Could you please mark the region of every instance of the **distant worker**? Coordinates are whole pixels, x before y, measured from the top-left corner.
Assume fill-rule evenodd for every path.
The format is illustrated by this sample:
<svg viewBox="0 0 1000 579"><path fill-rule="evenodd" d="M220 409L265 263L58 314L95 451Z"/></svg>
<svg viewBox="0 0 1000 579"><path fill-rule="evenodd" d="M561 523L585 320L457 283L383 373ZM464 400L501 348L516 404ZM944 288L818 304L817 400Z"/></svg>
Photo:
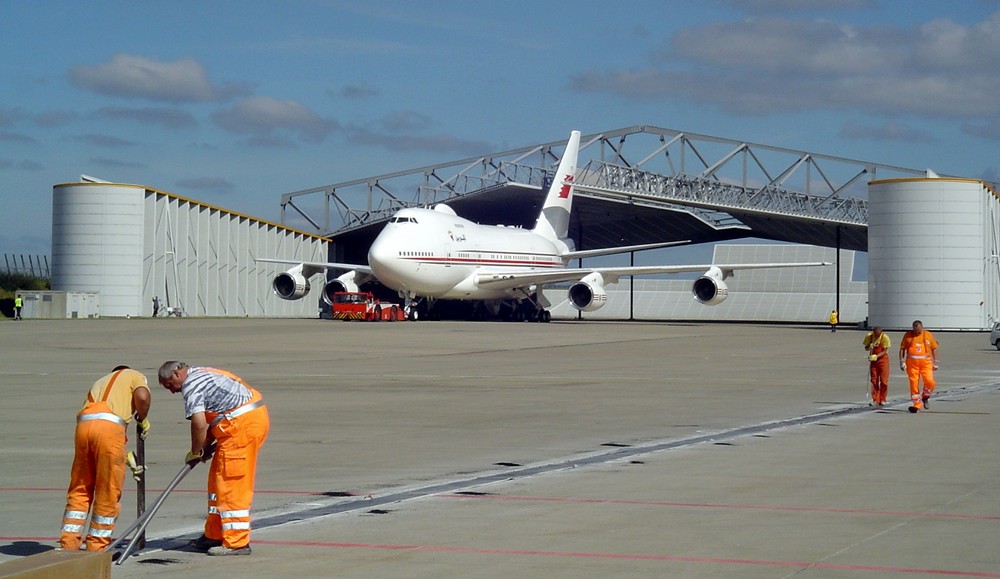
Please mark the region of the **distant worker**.
<svg viewBox="0 0 1000 579"><path fill-rule="evenodd" d="M191 548L214 556L250 555L251 508L258 451L265 442L270 426L269 416L260 393L237 376L224 370L206 367L192 367L181 361L169 361L160 366L158 374L160 384L173 393L182 392L186 417L190 420L191 446L184 462L212 460L208 477L208 512L203 535L189 542Z"/></svg>
<svg viewBox="0 0 1000 579"><path fill-rule="evenodd" d="M874 405L881 406L886 403L888 386L890 374L889 351L891 344L889 337L885 334L880 326L876 326L864 338L863 345L869 356L869 368L871 387L871 400Z"/></svg>
<svg viewBox="0 0 1000 579"><path fill-rule="evenodd" d="M158 297L155 295L152 299L152 317L157 317L159 309L160 306Z"/></svg>
<svg viewBox="0 0 1000 579"><path fill-rule="evenodd" d="M135 464L133 452L126 452L126 427L133 417L140 423L140 437L145 439L151 427L147 417L151 400L147 381L144 375L125 366L117 366L112 373L96 381L91 388L82 409L78 414L75 435L75 452L60 538L60 548L67 550L78 550L85 540L87 551L103 551L109 543L120 511L120 501L126 463L136 478L143 468ZM92 509L88 537L82 537L88 513Z"/></svg>
<svg viewBox="0 0 1000 579"><path fill-rule="evenodd" d="M23 299L20 294L16 294L14 301L14 320L21 320L23 315L21 315L23 304Z"/></svg>
<svg viewBox="0 0 1000 579"><path fill-rule="evenodd" d="M908 377L911 400L910 412L914 413L927 408L929 399L932 394L936 384L933 373L939 366L937 353L938 343L930 331L924 329L921 320L915 320L912 325L912 330L905 333L900 343L899 355L900 369L906 371ZM923 391L919 387L919 381L923 379Z"/></svg>
<svg viewBox="0 0 1000 579"><path fill-rule="evenodd" d="M838 323L838 314L836 308L830 312L829 321L831 332L836 332L836 327Z"/></svg>

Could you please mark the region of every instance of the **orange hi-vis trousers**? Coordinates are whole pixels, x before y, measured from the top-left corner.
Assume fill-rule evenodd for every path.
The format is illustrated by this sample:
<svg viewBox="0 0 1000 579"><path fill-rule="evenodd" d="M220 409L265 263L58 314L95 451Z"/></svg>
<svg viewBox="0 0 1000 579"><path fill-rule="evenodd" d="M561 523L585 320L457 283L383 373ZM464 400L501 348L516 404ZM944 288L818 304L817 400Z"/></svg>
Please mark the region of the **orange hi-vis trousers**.
<svg viewBox="0 0 1000 579"><path fill-rule="evenodd" d="M889 355L879 357L875 362L870 362L870 370L871 392L872 401L877 404L885 404L887 397L887 392L890 373ZM870 350L870 354L876 354L880 355L887 350L879 343Z"/></svg>
<svg viewBox="0 0 1000 579"><path fill-rule="evenodd" d="M912 406L919 408L923 408L922 397L930 397L936 385L933 374L933 361L931 357L921 358L906 357L906 367L911 397ZM923 379L923 390L921 391L919 382Z"/></svg>
<svg viewBox="0 0 1000 579"><path fill-rule="evenodd" d="M871 396L874 403L878 404L882 404L886 403L889 378L890 374L890 366L888 356L883 356L876 361L870 363Z"/></svg>
<svg viewBox="0 0 1000 579"><path fill-rule="evenodd" d="M107 403L102 401L88 404L79 414L75 435L75 452L60 538L60 546L67 550L78 550L83 540L81 535L86 523L88 511L93 507L88 535L85 540L87 551L103 551L111 541L113 531L119 514L126 459L126 430L124 422L112 413Z"/></svg>
<svg viewBox="0 0 1000 579"><path fill-rule="evenodd" d="M208 477L208 515L206 520L204 534L207 538L222 541L224 546L231 549L240 548L249 544L251 527L250 510L253 498L256 466L258 453L268 434L270 424L267 407L261 406L233 418L223 418L211 428L211 434L217 442ZM260 401L260 393L251 388L253 396L247 405ZM216 417L205 414L211 421ZM238 407L229 413L238 412Z"/></svg>

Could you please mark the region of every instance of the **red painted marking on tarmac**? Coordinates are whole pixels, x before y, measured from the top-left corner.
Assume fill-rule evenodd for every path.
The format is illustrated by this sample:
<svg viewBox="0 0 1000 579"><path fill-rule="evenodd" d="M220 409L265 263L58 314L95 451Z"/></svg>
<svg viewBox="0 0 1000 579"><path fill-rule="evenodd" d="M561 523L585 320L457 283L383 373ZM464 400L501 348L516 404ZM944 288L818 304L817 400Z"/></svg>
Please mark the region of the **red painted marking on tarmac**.
<svg viewBox="0 0 1000 579"><path fill-rule="evenodd" d="M419 552L455 553L497 555L616 559L718 564L744 565L768 567L794 567L812 569L866 571L952 576L959 577L974 577L1000 579L1000 574L993 573L938 569L924 569L899 567L764 560L725 558L691 557L668 555L630 554L588 552L571 552L501 549L468 548L425 545L411 545L290 541L255 540L253 544L312 547L385 550L407 550Z"/></svg>
<svg viewBox="0 0 1000 579"><path fill-rule="evenodd" d="M479 499L538 502L593 504L632 505L697 508L729 509L742 510L761 510L849 514L880 515L904 517L954 518L959 519L988 520L1000 520L1000 516L988 515L975 515L940 513L871 510L865 509L847 509L806 507L694 503L597 499L546 497L523 497L499 495L483 495L441 494L436 496L440 498Z"/></svg>

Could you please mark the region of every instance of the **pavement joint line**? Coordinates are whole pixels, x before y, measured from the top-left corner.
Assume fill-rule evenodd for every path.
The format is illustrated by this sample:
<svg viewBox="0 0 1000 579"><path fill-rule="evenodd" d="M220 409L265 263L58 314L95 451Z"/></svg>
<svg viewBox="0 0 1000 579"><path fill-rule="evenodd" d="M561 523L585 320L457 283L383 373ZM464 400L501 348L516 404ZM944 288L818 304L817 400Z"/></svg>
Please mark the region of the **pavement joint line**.
<svg viewBox="0 0 1000 579"><path fill-rule="evenodd" d="M314 501L306 508L275 509L271 514L265 513L253 519L252 528L257 532L267 529L355 511L370 510L382 506L425 498L433 495L453 493L468 489L581 467L608 463L623 459L688 447L709 442L723 441L798 426L816 423L826 419L847 417L872 412L875 407L854 403L808 415L771 421L673 440L626 447L616 447L612 450L596 452L586 456L559 459L535 465L413 487L379 495L357 496L345 501L339 501L319 506ZM201 531L201 526L188 532L176 533L166 537L147 540L142 554L149 554L178 547L176 542ZM994 382L954 387L935 396L935 401L991 390L1000 391L1000 382ZM901 400L891 406L909 405L909 400Z"/></svg>

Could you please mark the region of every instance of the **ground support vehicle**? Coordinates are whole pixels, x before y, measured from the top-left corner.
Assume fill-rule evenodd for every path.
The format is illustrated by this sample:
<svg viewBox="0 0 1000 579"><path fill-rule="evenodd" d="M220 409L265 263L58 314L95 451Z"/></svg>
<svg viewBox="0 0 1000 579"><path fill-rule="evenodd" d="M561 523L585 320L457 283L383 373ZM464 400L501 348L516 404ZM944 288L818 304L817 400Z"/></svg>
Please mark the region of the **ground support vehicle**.
<svg viewBox="0 0 1000 579"><path fill-rule="evenodd" d="M407 319L402 307L397 304L380 302L371 292L335 292L332 297L331 312L332 319L341 320L382 321L401 321Z"/></svg>

